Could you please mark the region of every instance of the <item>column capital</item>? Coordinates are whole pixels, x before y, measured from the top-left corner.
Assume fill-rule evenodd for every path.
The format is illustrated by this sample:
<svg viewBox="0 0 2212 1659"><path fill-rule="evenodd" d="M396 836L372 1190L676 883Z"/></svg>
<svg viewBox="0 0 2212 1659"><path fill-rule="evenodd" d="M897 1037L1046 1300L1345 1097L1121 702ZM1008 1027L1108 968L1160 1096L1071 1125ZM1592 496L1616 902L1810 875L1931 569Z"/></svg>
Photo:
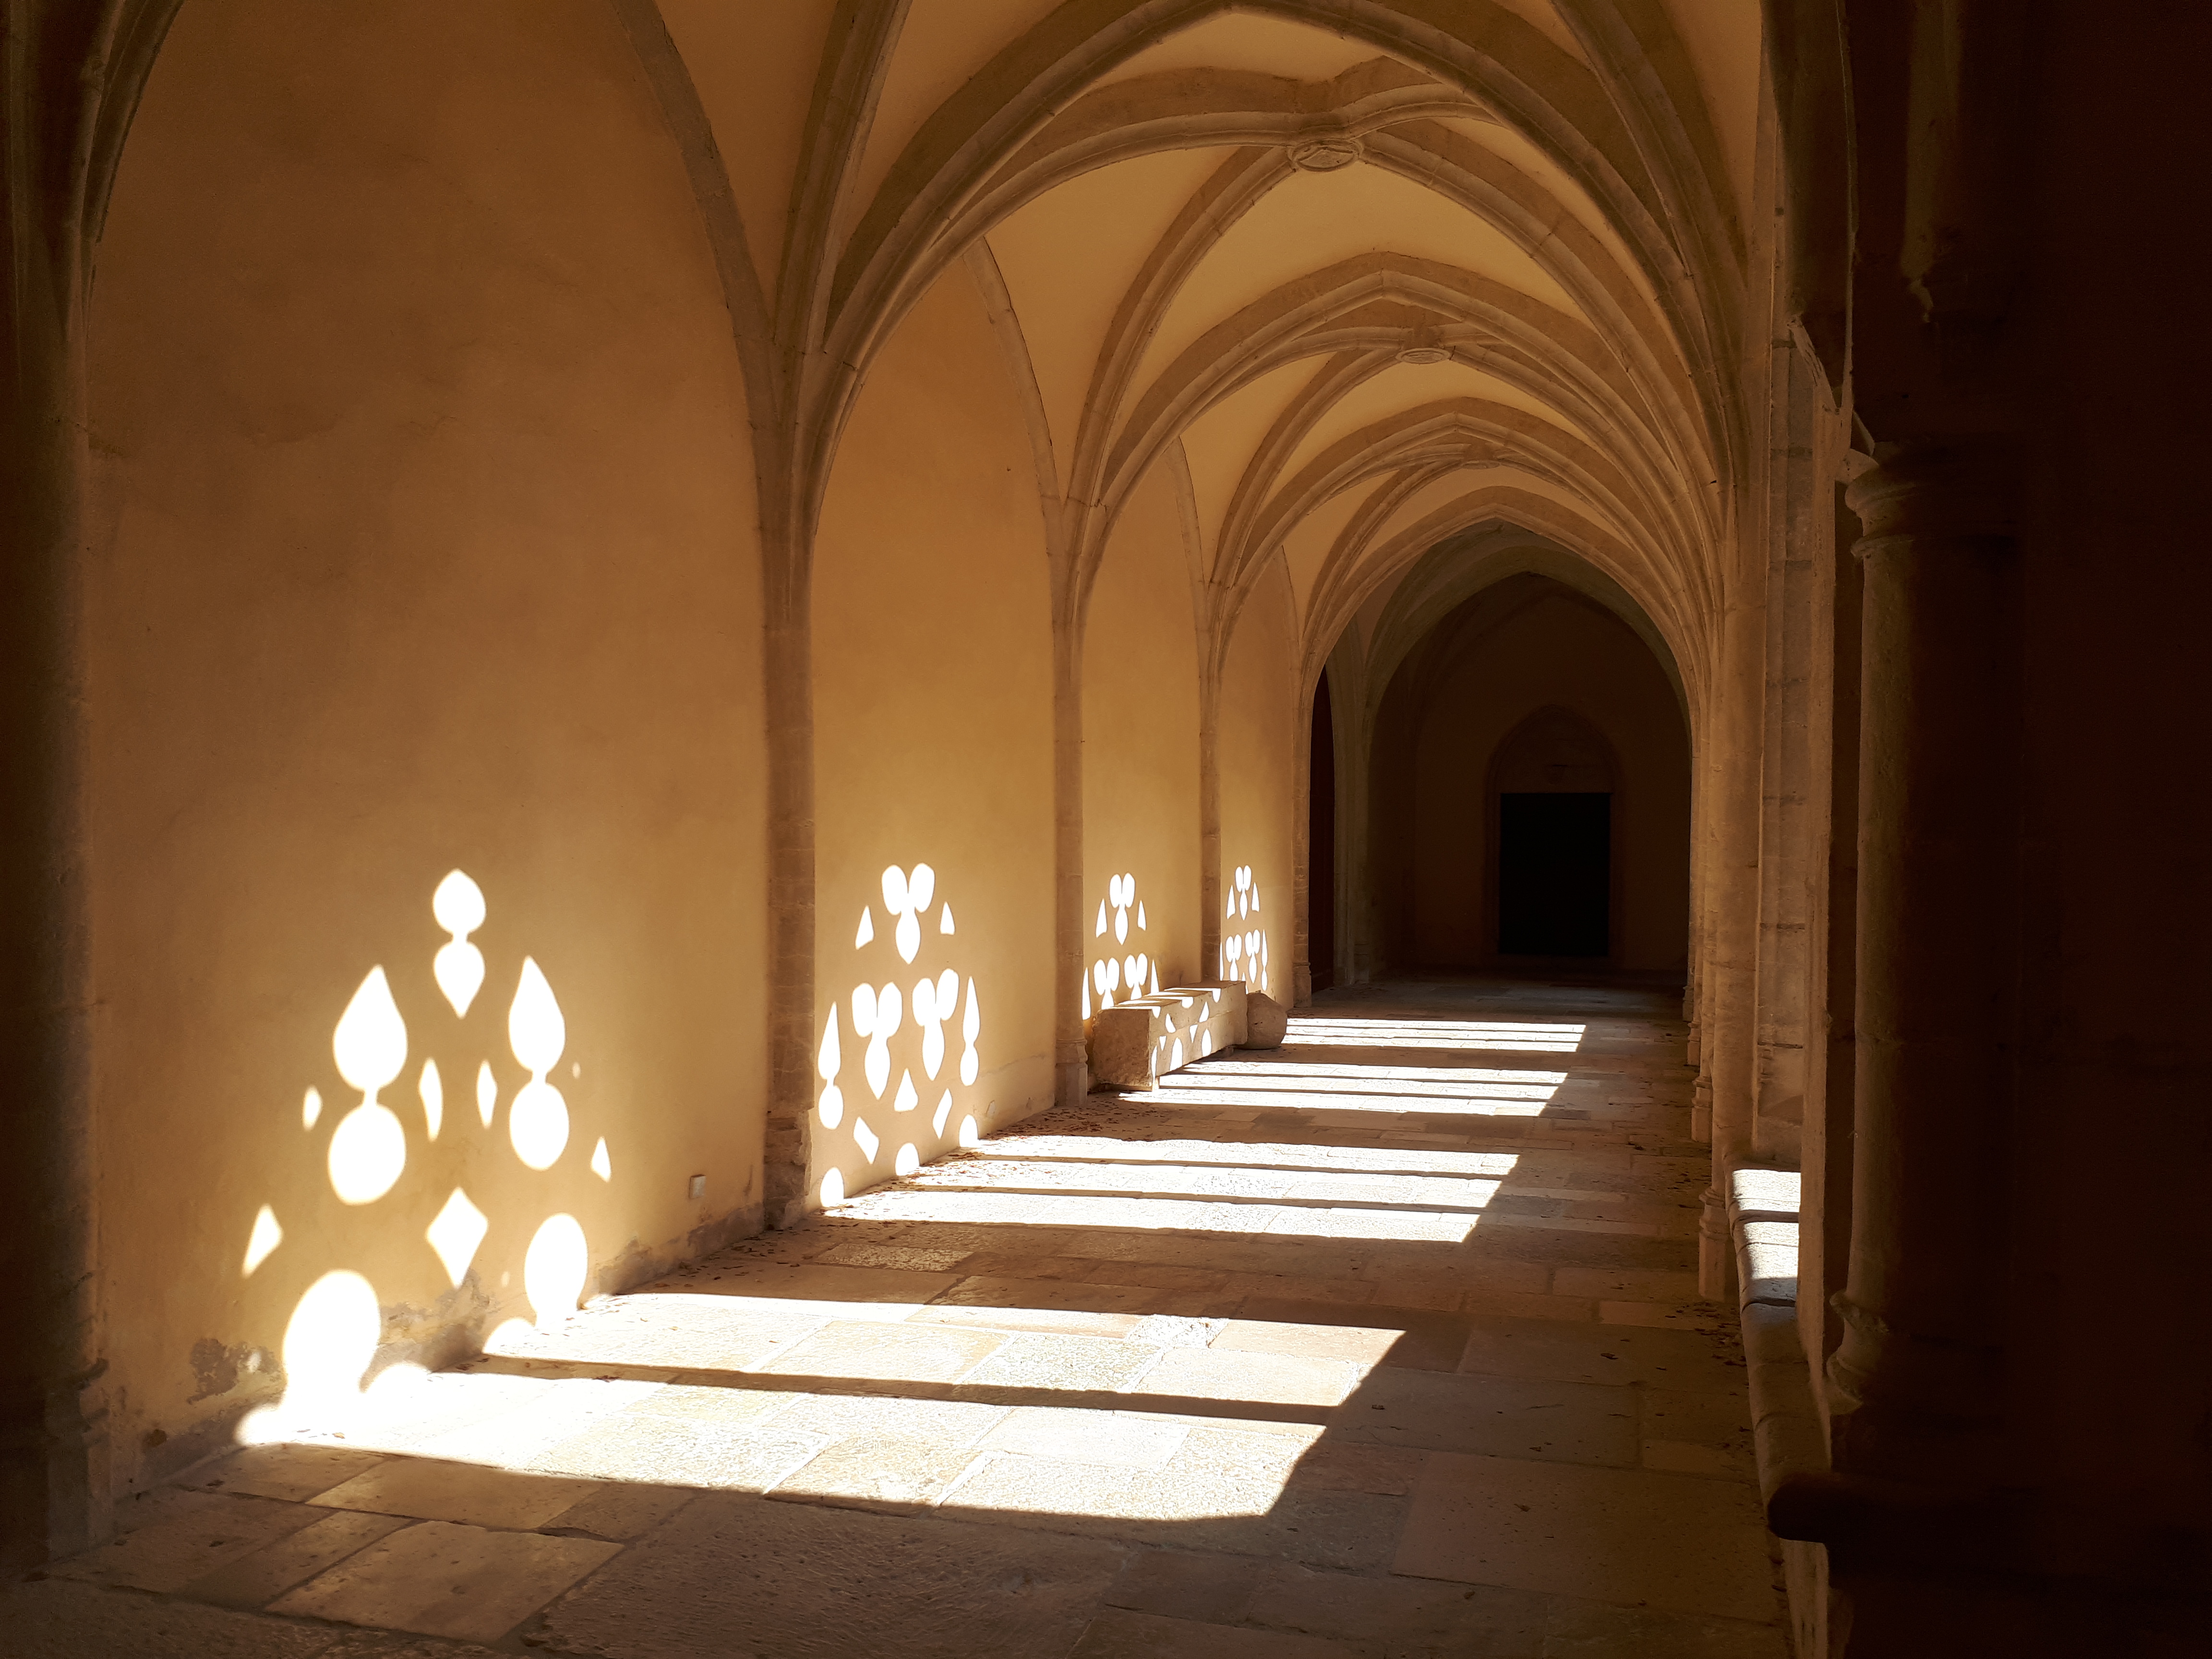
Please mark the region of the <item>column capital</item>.
<svg viewBox="0 0 2212 1659"><path fill-rule="evenodd" d="M1926 537L2010 540L2017 532L2019 469L2017 445L2010 434L1984 434L1876 446L1872 467L1862 472L1846 487L1846 503L1865 527L1857 550L1861 557L1896 537Z"/></svg>

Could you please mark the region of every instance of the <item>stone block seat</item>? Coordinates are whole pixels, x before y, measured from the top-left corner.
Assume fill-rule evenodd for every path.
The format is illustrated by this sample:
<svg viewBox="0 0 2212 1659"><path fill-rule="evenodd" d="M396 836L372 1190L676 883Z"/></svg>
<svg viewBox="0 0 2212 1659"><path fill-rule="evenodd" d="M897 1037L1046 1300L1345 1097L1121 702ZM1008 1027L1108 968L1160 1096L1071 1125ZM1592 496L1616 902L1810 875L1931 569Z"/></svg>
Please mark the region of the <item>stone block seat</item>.
<svg viewBox="0 0 2212 1659"><path fill-rule="evenodd" d="M1245 1036L1246 987L1241 981L1170 989L1126 1001L1099 1012L1093 1018L1089 1041L1091 1073L1094 1084L1127 1090L1156 1089L1159 1076L1242 1043Z"/></svg>

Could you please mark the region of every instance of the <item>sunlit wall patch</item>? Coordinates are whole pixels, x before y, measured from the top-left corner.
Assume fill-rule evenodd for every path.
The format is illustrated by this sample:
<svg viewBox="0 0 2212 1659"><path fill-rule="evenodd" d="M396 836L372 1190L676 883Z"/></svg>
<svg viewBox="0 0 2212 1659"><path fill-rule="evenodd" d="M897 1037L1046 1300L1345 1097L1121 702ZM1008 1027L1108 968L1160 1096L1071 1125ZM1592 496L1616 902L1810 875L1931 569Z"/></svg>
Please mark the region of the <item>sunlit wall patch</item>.
<svg viewBox="0 0 2212 1659"><path fill-rule="evenodd" d="M930 864L887 866L861 911L853 935L858 983L828 1008L817 1051L817 1121L852 1152L843 1163L915 1168L945 1147L958 1109L958 1091L975 1085L981 1074L981 1000L975 980L948 957L961 948L952 907ZM886 1124L906 1124L932 1102L927 1141L915 1127L897 1128L886 1146ZM838 1173L834 1188L826 1176L821 1191L824 1206L842 1201L848 1182ZM878 930L873 908L879 897L887 925ZM826 1158L839 1162L838 1141L830 1143ZM847 1077L844 1067L858 1059L857 1077ZM909 982L904 975L917 967L921 975Z"/></svg>
<svg viewBox="0 0 2212 1659"><path fill-rule="evenodd" d="M1110 877L1106 895L1098 904L1091 949L1096 953L1089 963L1079 990L1081 1017L1087 1021L1098 1010L1113 1007L1118 1000L1158 993L1160 987L1158 963L1145 947L1148 925L1145 903L1139 896L1133 872Z"/></svg>
<svg viewBox="0 0 2212 1659"><path fill-rule="evenodd" d="M1231 889L1225 905L1219 973L1222 980L1243 980L1249 990L1267 993L1270 988L1269 938L1261 918L1261 891L1250 866L1239 866L1232 873Z"/></svg>

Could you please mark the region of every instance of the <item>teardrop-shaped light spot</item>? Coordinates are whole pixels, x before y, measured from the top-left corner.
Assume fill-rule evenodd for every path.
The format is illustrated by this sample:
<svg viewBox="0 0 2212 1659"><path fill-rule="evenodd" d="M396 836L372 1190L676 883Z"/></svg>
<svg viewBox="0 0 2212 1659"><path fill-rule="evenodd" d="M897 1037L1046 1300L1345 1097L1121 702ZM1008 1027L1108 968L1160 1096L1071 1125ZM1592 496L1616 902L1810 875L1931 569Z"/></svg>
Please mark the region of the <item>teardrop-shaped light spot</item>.
<svg viewBox="0 0 2212 1659"><path fill-rule="evenodd" d="M880 1145L879 1139L864 1120L856 1118L853 1135L856 1145L871 1164L874 1164Z"/></svg>
<svg viewBox="0 0 2212 1659"><path fill-rule="evenodd" d="M949 1021L957 1003L960 988L959 975L952 969L945 969L939 975L936 988L936 998L939 1018Z"/></svg>
<svg viewBox="0 0 2212 1659"><path fill-rule="evenodd" d="M942 1095L939 1102L933 1115L933 1132L941 1138L945 1133L954 1103L953 1096L951 1091L947 1090Z"/></svg>
<svg viewBox="0 0 2212 1659"><path fill-rule="evenodd" d="M428 1139L434 1141L438 1138L442 1124L443 1095L441 1079L434 1059L425 1059L418 1083L418 1091L424 1111Z"/></svg>
<svg viewBox="0 0 2212 1659"><path fill-rule="evenodd" d="M824 1175L820 1188L820 1199L824 1208L834 1208L844 1202L844 1185L841 1170L832 1169Z"/></svg>
<svg viewBox="0 0 2212 1659"><path fill-rule="evenodd" d="M1161 988L1158 964L1155 961L1151 966L1150 982L1151 994L1157 996L1161 994Z"/></svg>
<svg viewBox="0 0 2212 1659"><path fill-rule="evenodd" d="M917 1024L927 1024L937 1018L935 991L935 981L925 977L915 984L911 993L911 1004Z"/></svg>
<svg viewBox="0 0 2212 1659"><path fill-rule="evenodd" d="M842 1120L844 1103L841 1090L834 1084L824 1089L818 1103L818 1110L824 1128L835 1129Z"/></svg>
<svg viewBox="0 0 2212 1659"><path fill-rule="evenodd" d="M953 935L956 932L953 916L948 901L940 908L939 933L943 935Z"/></svg>
<svg viewBox="0 0 2212 1659"><path fill-rule="evenodd" d="M1108 926L1108 904L1103 900L1098 909L1095 932L1097 936L1102 936L1106 933Z"/></svg>
<svg viewBox="0 0 2212 1659"><path fill-rule="evenodd" d="M817 1054L817 1073L825 1082L835 1079L841 1067L842 1062L836 1008L833 1006L826 1019L823 1036Z"/></svg>
<svg viewBox="0 0 2212 1659"><path fill-rule="evenodd" d="M1117 942L1126 942L1128 931L1128 912L1125 908L1115 910L1114 918L1115 939Z"/></svg>
<svg viewBox="0 0 2212 1659"><path fill-rule="evenodd" d="M1146 929L1147 926L1145 906L1140 900L1137 907L1137 926L1141 930Z"/></svg>
<svg viewBox="0 0 2212 1659"><path fill-rule="evenodd" d="M476 1085L476 1099L481 1123L488 1130L493 1122L496 1107L498 1091L496 1082L488 1060L480 1063Z"/></svg>
<svg viewBox="0 0 2212 1659"><path fill-rule="evenodd" d="M459 1018L465 1016L485 977L485 964L481 951L472 943L457 940L441 946L434 956L434 979Z"/></svg>
<svg viewBox="0 0 2212 1659"><path fill-rule="evenodd" d="M963 1147L974 1147L980 1144L981 1138L979 1127L975 1117L971 1115L963 1116L958 1135L958 1144Z"/></svg>
<svg viewBox="0 0 2212 1659"><path fill-rule="evenodd" d="M856 987L852 994L851 1004L853 1020L857 1035L862 1036L872 1035L877 1018L876 996L873 986L865 983Z"/></svg>
<svg viewBox="0 0 2212 1659"><path fill-rule="evenodd" d="M372 969L356 990L333 1032L332 1048L338 1071L346 1082L372 1101L377 1091L395 1079L404 1066L407 1051L407 1031L380 965Z"/></svg>
<svg viewBox="0 0 2212 1659"><path fill-rule="evenodd" d="M557 1063L565 1047L565 1021L548 981L533 959L526 956L508 1019L509 1041L515 1059L533 1075L541 1076Z"/></svg>
<svg viewBox="0 0 2212 1659"><path fill-rule="evenodd" d="M873 941L874 934L872 908L864 905L863 912L856 931L854 948L859 949Z"/></svg>
<svg viewBox="0 0 2212 1659"><path fill-rule="evenodd" d="M910 1143L901 1146L895 1157L895 1173L901 1177L910 1176L916 1173L921 1165L917 1148Z"/></svg>
<svg viewBox="0 0 2212 1659"><path fill-rule="evenodd" d="M1090 979L1086 976L1080 981L1079 1013L1084 1020L1088 1021L1092 1016Z"/></svg>
<svg viewBox="0 0 2212 1659"><path fill-rule="evenodd" d="M908 908L908 887L904 870L894 865L883 871L881 880L881 892L888 911L895 915Z"/></svg>
<svg viewBox="0 0 2212 1659"><path fill-rule="evenodd" d="M260 1207L255 1219L243 1260L243 1276L250 1277L283 1241L283 1234L271 1207L265 1204Z"/></svg>
<svg viewBox="0 0 2212 1659"><path fill-rule="evenodd" d="M921 937L920 923L913 911L908 910L901 914L895 932L895 943L902 961L908 963L913 962L918 951Z"/></svg>
<svg viewBox="0 0 2212 1659"><path fill-rule="evenodd" d="M569 1138L569 1116L563 1097L555 1086L534 1078L518 1092L508 1110L510 1142L518 1158L530 1169L540 1171L550 1168L560 1158Z"/></svg>
<svg viewBox="0 0 2212 1659"><path fill-rule="evenodd" d="M963 1034L966 1042L972 1044L975 1040L980 1030L980 1009L975 983L971 976L968 982L966 1004L963 1024Z"/></svg>
<svg viewBox="0 0 2212 1659"><path fill-rule="evenodd" d="M910 1071L902 1071L901 1081L894 1100L895 1110L903 1113L916 1109L919 1104L919 1097L912 1079Z"/></svg>
<svg viewBox="0 0 2212 1659"><path fill-rule="evenodd" d="M311 1086L305 1092L302 1103L302 1121L304 1129L313 1129L318 1122L323 1109L323 1099L318 1089Z"/></svg>
<svg viewBox="0 0 2212 1659"><path fill-rule="evenodd" d="M603 1136L598 1140L590 1161L591 1170L604 1182L611 1182L611 1157L606 1141Z"/></svg>
<svg viewBox="0 0 2212 1659"><path fill-rule="evenodd" d="M878 991L875 1035L887 1039L898 1032L902 1020L902 999L899 988L894 983L883 985Z"/></svg>
<svg viewBox="0 0 2212 1659"><path fill-rule="evenodd" d="M926 910L933 898L935 878L933 869L925 862L915 866L909 879L908 897L909 909L915 912Z"/></svg>
<svg viewBox="0 0 2212 1659"><path fill-rule="evenodd" d="M1121 983L1121 963L1117 958L1108 958L1106 963L1107 970L1106 981L1108 991L1120 990Z"/></svg>

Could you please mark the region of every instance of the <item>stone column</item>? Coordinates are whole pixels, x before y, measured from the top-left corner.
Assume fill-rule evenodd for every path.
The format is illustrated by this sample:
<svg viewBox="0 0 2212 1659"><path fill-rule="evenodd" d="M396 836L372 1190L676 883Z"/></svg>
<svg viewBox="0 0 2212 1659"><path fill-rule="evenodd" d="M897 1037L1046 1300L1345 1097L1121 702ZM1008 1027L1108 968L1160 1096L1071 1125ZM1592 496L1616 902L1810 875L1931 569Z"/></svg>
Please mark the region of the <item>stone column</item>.
<svg viewBox="0 0 2212 1659"><path fill-rule="evenodd" d="M1973 1483L1997 1408L1991 1323L2001 1310L2006 1103L2008 1097L2012 861L2017 840L2014 783L2018 720L2013 465L2002 441L1978 440L1885 446L1848 494L1863 526L1863 611L1855 1136L1851 1236L1845 1289L1836 1301L1845 1328L1828 1373L1837 1392L1836 1462L1848 1474L1940 1486Z"/></svg>
<svg viewBox="0 0 2212 1659"><path fill-rule="evenodd" d="M94 8L11 7L0 60L0 178L5 178L0 250L0 1285L6 1285L8 1330L0 1346L0 1578L96 1542L107 1529L105 1421L99 1362L82 797L82 689L79 581L87 459L83 345L85 166L76 140L96 97Z"/></svg>

